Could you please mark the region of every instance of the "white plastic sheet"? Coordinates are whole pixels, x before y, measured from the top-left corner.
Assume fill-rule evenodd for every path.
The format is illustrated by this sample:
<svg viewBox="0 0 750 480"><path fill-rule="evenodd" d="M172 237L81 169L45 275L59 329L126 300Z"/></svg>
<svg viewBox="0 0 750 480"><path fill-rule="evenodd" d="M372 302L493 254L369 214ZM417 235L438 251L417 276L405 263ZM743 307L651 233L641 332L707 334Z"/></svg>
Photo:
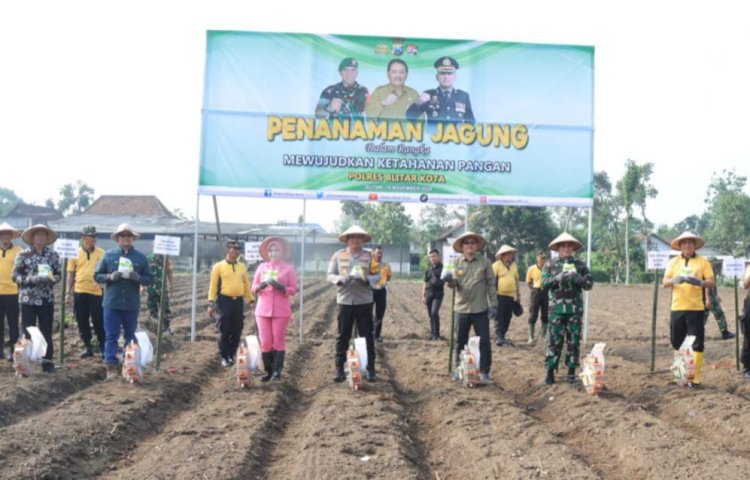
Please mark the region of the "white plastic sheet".
<svg viewBox="0 0 750 480"><path fill-rule="evenodd" d="M153 347L147 332L142 330L135 332L136 340L138 344L140 352L138 363L141 367L144 367L153 361Z"/></svg>
<svg viewBox="0 0 750 480"><path fill-rule="evenodd" d="M368 356L367 352L366 341L364 337L359 337L354 340L354 346L357 351L359 357L360 363L360 370L365 373L368 360Z"/></svg>
<svg viewBox="0 0 750 480"><path fill-rule="evenodd" d="M479 350L480 336L473 336L469 338L468 347L470 351L476 360L477 366L480 365L480 348Z"/></svg>
<svg viewBox="0 0 750 480"><path fill-rule="evenodd" d="M34 326L30 326L26 328L31 336L32 346L30 357L30 361L35 362L39 361L45 354L47 349L47 343L43 336L38 327Z"/></svg>
<svg viewBox="0 0 750 480"><path fill-rule="evenodd" d="M248 356L249 366L252 371L257 370L258 363L258 359L260 355L260 348L258 338L256 335L246 335L246 342L248 349Z"/></svg>

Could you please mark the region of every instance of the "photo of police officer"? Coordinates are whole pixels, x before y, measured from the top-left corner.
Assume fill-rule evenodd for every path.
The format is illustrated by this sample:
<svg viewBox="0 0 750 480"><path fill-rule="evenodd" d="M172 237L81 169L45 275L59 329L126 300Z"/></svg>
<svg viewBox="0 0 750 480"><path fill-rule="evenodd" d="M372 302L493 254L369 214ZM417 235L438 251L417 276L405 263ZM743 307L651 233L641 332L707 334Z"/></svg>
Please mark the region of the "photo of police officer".
<svg viewBox="0 0 750 480"><path fill-rule="evenodd" d="M474 123L474 117L468 92L454 88L456 77L456 72L459 68L458 62L450 56L442 56L433 64L437 71L436 76L438 87L424 91L414 103L407 109L407 118L411 120L422 120L426 118L428 122L441 121L464 123Z"/></svg>

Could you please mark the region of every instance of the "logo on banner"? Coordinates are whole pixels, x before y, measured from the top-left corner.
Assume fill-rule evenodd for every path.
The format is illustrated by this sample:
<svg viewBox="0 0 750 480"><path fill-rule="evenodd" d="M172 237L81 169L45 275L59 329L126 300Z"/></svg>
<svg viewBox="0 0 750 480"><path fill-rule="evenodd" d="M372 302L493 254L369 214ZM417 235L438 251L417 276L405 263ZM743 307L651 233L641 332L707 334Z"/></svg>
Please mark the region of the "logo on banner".
<svg viewBox="0 0 750 480"><path fill-rule="evenodd" d="M371 201L377 201L378 199L378 194L374 193L370 193L368 196L368 200Z"/></svg>
<svg viewBox="0 0 750 480"><path fill-rule="evenodd" d="M479 198L480 204L487 204L488 198L487 200L487 196L480 196Z"/></svg>
<svg viewBox="0 0 750 480"><path fill-rule="evenodd" d="M420 202L424 203L428 201L429 198L427 194L421 194L419 197Z"/></svg>
<svg viewBox="0 0 750 480"><path fill-rule="evenodd" d="M263 194L264 197L271 197L272 195L272 190L270 189L266 189Z"/></svg>
<svg viewBox="0 0 750 480"><path fill-rule="evenodd" d="M316 193L316 198L321 199L323 198L324 194L324 192L320 191Z"/></svg>

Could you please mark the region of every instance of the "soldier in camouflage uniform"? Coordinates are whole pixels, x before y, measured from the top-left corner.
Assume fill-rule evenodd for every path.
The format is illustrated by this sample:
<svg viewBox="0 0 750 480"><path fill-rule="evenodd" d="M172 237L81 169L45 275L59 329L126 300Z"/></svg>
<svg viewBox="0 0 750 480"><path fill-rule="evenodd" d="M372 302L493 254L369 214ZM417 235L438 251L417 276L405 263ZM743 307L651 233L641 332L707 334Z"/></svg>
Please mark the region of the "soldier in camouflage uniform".
<svg viewBox="0 0 750 480"><path fill-rule="evenodd" d="M315 116L319 118L355 118L362 117L369 93L367 88L358 84L356 80L358 73L358 60L348 57L340 62L339 71L342 81L326 88L321 94L315 110Z"/></svg>
<svg viewBox="0 0 750 480"><path fill-rule="evenodd" d="M716 285L705 290L704 303L705 303L704 320L704 327L711 313L712 312L721 331L722 339L730 339L735 338L735 334L729 331L724 312L720 304ZM710 262L716 276L721 269L721 263L714 258L710 258Z"/></svg>
<svg viewBox="0 0 750 480"><path fill-rule="evenodd" d="M162 273L164 262L163 255L151 253L148 257L149 264L153 273L154 278L154 282L147 287L147 305L150 313L150 317L158 321L159 313L159 307L161 291ZM164 333L171 333L170 322L171 309L170 308L169 295L173 287L173 265L170 259L167 257L167 271L166 275L167 285L165 292L164 304L163 329Z"/></svg>
<svg viewBox="0 0 750 480"><path fill-rule="evenodd" d="M590 290L593 286L593 280L589 270L583 262L573 257L573 253L583 247L579 241L567 233L563 233L550 243L549 248L559 253L558 257L545 262L542 272L542 288L548 289L550 310L549 327L549 342L545 362L547 373L545 384L550 385L555 382L554 373L560 359L563 340L568 341L565 362L568 367L567 383L576 383L575 369L579 366L581 323L583 312L582 290Z"/></svg>

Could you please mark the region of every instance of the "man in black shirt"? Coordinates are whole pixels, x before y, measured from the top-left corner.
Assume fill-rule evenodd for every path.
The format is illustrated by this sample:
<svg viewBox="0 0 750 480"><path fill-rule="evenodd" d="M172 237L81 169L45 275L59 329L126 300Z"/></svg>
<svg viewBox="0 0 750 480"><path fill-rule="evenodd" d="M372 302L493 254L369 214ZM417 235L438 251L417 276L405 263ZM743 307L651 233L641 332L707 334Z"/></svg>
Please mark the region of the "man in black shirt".
<svg viewBox="0 0 750 480"><path fill-rule="evenodd" d="M440 323L439 312L444 295L444 280L441 279L443 265L440 259L440 254L438 250L434 249L429 252L429 259L430 263L425 273L423 289L423 301L427 309L430 321L430 340L437 340L441 338L440 333Z"/></svg>

